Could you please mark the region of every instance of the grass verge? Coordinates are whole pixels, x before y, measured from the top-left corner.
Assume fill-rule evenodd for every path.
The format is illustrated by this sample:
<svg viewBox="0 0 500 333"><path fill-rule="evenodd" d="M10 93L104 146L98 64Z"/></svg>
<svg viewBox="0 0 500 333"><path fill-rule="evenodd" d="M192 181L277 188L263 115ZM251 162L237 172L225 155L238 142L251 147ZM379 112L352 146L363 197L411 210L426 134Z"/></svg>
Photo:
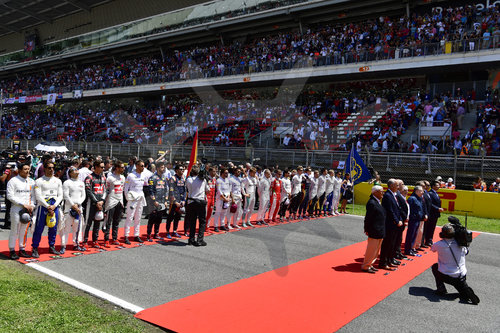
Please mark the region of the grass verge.
<svg viewBox="0 0 500 333"><path fill-rule="evenodd" d="M500 221L496 219L492 219L468 216L467 221L467 227L469 230L487 232L500 234ZM366 212L365 206L358 204L349 204L347 207L347 211L351 214L357 215L364 216ZM448 222L448 216L453 215L457 217L464 226L465 220L465 216L443 213L442 213L437 224L441 226Z"/></svg>
<svg viewBox="0 0 500 333"><path fill-rule="evenodd" d="M133 315L106 302L95 298L21 264L8 260L0 260L0 332L158 332L162 330L136 319Z"/></svg>

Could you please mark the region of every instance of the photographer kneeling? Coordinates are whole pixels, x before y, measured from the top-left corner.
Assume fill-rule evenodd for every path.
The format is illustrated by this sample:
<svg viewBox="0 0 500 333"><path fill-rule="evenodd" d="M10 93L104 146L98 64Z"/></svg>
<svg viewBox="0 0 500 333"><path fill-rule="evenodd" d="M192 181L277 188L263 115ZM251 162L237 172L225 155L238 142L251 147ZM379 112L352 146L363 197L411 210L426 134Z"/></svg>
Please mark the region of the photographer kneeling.
<svg viewBox="0 0 500 333"><path fill-rule="evenodd" d="M442 232L438 235L443 239L431 246L431 251L438 253L438 262L432 266L432 272L435 278L437 288L436 293L439 295L445 295L447 292L445 283L453 285L459 292L461 301L477 305L480 301L471 288L466 284L466 274L465 257L468 253L468 248L465 246L460 246L455 239L455 228L451 223L447 223L442 228Z"/></svg>

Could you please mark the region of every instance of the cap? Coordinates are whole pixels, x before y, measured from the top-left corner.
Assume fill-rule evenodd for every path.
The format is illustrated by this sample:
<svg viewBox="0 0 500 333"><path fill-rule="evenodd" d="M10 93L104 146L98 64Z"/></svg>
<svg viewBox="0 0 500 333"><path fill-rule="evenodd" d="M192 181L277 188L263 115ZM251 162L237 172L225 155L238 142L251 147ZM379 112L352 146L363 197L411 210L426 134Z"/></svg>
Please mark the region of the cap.
<svg viewBox="0 0 500 333"><path fill-rule="evenodd" d="M453 178L448 178L447 182L449 182L447 183L453 182Z"/></svg>
<svg viewBox="0 0 500 333"><path fill-rule="evenodd" d="M441 181L442 179L442 177L441 176L437 176L436 179L436 181Z"/></svg>

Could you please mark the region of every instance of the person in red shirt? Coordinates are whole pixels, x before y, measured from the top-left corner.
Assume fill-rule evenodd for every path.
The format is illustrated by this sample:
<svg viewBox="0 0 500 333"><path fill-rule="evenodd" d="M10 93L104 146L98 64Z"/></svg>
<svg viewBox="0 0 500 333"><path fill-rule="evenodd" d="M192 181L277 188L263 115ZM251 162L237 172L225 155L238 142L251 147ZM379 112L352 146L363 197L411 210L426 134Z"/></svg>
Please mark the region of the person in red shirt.
<svg viewBox="0 0 500 333"><path fill-rule="evenodd" d="M210 190L206 195L207 199L207 206L206 227L206 231L208 231L208 229L211 217L212 217L213 209L215 201L216 189L216 175L217 173L215 168L211 166L208 170L208 175L209 181L207 182Z"/></svg>
<svg viewBox="0 0 500 333"><path fill-rule="evenodd" d="M271 192L270 207L269 214L268 218L270 222L277 222L277 213L278 215L281 199L281 193L282 183L281 179L282 171L278 169L275 174L275 178L273 180L271 184Z"/></svg>

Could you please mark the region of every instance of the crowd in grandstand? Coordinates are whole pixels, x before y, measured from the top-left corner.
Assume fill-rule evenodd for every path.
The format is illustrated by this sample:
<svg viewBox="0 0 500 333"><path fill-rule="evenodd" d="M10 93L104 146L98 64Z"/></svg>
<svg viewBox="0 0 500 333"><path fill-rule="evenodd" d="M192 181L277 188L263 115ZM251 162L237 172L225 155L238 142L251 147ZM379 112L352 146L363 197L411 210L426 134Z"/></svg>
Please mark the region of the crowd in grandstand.
<svg viewBox="0 0 500 333"><path fill-rule="evenodd" d="M247 42L235 41L228 45L201 46L182 50L175 50L162 56L153 55L127 59L115 59L111 62L82 66L74 68L55 69L42 73L31 73L0 80L0 88L10 94L21 95L39 93L65 92L80 88L85 90L198 78L287 69L294 67L317 66L382 59L444 53L446 41L462 41L452 47L463 52L485 48L499 47L500 35L499 23L500 18L498 5L479 11L475 5L467 6L420 14L415 12L409 17L381 17L360 22L344 24L319 24L310 28L303 32L283 32L255 38Z"/></svg>

